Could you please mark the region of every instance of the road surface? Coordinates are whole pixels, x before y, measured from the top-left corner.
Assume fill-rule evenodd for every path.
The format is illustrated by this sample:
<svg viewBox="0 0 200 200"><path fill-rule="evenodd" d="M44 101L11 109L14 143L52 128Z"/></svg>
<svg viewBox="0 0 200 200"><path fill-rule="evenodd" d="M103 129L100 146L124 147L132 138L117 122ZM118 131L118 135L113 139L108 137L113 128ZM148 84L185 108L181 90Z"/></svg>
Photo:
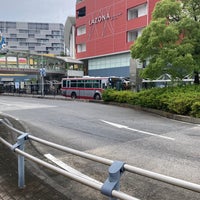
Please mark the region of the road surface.
<svg viewBox="0 0 200 200"><path fill-rule="evenodd" d="M114 106L94 103L75 101L64 101L17 97L11 97L1 96L0 101L0 111L13 116L17 118L25 124L30 134L65 146L114 160L120 160L137 167L188 181L195 183L200 184L200 175L199 171L200 167L200 125L185 123L169 119L153 114L128 108ZM137 175L126 173L122 176L121 190L129 194L142 200L169 200L195 200L200 199L200 194L166 184ZM103 166L99 164L43 147L38 147L43 154L50 153L57 158L88 175L102 182L107 178L107 166ZM108 199L98 194L93 194L91 190L84 186L82 187L78 184L82 199ZM60 185L73 193L76 191L74 182L54 175ZM72 197L74 199L80 199L80 194Z"/></svg>

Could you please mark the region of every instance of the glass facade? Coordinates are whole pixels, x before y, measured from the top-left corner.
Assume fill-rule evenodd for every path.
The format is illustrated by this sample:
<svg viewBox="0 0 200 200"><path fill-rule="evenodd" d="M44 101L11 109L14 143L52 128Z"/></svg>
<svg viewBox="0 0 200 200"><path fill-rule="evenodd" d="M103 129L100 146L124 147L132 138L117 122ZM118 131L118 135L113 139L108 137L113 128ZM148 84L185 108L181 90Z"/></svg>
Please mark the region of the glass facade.
<svg viewBox="0 0 200 200"><path fill-rule="evenodd" d="M90 59L88 62L88 67L89 65L88 72L89 70L89 75L96 76L123 76L128 77L129 75L130 57L130 53L122 53L124 54L113 55L96 58Z"/></svg>

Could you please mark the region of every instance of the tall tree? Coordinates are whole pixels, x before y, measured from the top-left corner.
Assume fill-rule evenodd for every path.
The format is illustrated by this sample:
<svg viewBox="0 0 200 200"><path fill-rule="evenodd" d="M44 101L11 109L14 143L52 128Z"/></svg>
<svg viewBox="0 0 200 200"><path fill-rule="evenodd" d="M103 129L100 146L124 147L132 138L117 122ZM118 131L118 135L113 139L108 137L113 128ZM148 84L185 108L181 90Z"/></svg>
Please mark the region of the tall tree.
<svg viewBox="0 0 200 200"><path fill-rule="evenodd" d="M131 49L131 54L134 59L138 59L142 62L148 60L146 68L141 72L141 76L144 78L156 79L157 78L165 73L170 74L173 79L183 79L185 76L194 72L198 74L200 70L200 0L184 0L180 1L176 0L162 0L157 3L153 13L152 20L148 26L144 29L142 35L138 37L138 38L132 46Z"/></svg>

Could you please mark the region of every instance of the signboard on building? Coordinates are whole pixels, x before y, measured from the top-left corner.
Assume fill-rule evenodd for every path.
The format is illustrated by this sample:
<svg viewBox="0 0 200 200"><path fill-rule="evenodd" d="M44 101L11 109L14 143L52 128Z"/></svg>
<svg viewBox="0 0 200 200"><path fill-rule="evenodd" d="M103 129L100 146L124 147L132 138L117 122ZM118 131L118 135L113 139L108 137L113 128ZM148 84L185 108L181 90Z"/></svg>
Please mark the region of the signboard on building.
<svg viewBox="0 0 200 200"><path fill-rule="evenodd" d="M83 71L79 70L67 70L66 76L67 75L69 77L82 77L84 75Z"/></svg>
<svg viewBox="0 0 200 200"><path fill-rule="evenodd" d="M8 50L6 47L5 39L0 32L0 54L5 54L9 51Z"/></svg>

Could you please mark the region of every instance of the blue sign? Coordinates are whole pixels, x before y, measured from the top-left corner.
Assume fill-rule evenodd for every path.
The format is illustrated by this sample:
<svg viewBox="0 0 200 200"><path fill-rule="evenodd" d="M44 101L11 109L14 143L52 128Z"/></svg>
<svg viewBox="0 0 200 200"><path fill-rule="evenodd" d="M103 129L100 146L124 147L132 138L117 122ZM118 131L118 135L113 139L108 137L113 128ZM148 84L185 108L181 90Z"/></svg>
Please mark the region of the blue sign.
<svg viewBox="0 0 200 200"><path fill-rule="evenodd" d="M0 49L4 48L6 46L5 42L5 38L1 35L0 36Z"/></svg>
<svg viewBox="0 0 200 200"><path fill-rule="evenodd" d="M7 54L8 53L8 49L6 47L5 38L3 37L1 33L0 34L0 54Z"/></svg>
<svg viewBox="0 0 200 200"><path fill-rule="evenodd" d="M40 68L39 72L40 70L40 75L41 77L44 76L42 77L46 76L46 69L44 68Z"/></svg>

